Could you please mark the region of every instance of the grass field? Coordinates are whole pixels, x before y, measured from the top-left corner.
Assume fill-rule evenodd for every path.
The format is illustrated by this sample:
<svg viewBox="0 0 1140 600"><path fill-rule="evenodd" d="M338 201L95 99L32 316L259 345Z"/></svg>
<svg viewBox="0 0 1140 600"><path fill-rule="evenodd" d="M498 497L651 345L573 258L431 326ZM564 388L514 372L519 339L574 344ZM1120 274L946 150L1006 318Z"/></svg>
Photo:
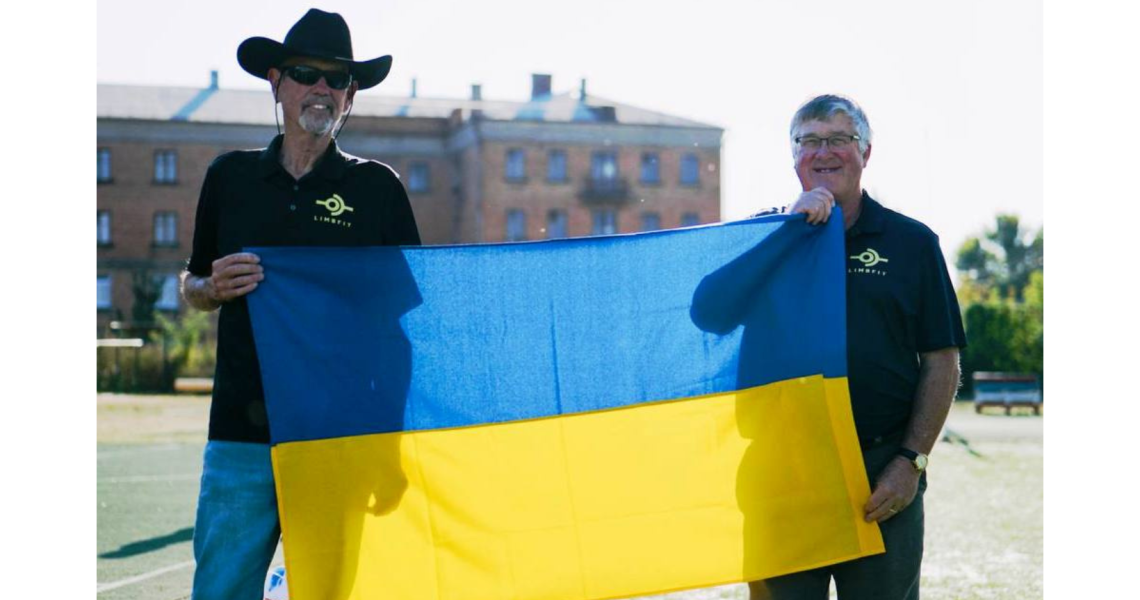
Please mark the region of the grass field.
<svg viewBox="0 0 1140 600"><path fill-rule="evenodd" d="M1043 598L1043 452L1042 417L1027 416L975 415L970 403L960 403L952 411L948 427L969 440L973 455L962 444L940 443L932 455L926 499L927 529L922 585L924 600L1026 600ZM193 567L191 540L209 399L195 396L135 396L99 395L98 402L97 578L99 600L171 600L188 598ZM745 586L736 585L657 596L661 600L745 600Z"/></svg>

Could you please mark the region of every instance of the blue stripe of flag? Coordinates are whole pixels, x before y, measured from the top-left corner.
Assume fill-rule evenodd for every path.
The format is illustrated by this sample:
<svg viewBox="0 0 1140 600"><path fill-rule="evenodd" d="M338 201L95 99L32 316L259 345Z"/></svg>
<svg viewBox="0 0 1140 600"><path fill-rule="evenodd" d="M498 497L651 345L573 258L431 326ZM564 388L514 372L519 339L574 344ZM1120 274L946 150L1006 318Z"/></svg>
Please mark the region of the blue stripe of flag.
<svg viewBox="0 0 1140 600"><path fill-rule="evenodd" d="M265 388L273 443L366 434L469 426L616 408L736 390L807 375L846 376L842 217L835 215L826 226L809 226L802 218L779 215L704 227L641 234L525 243L407 248L250 248L261 257L267 278L248 298Z"/></svg>

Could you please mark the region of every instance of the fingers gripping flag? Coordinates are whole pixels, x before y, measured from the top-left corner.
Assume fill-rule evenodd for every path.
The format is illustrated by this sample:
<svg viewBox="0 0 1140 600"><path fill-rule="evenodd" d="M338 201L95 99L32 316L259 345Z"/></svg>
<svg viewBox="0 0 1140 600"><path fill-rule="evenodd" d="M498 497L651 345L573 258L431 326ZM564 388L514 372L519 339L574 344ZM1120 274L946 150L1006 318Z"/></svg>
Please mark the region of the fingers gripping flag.
<svg viewBox="0 0 1140 600"><path fill-rule="evenodd" d="M258 248L267 276L249 301L267 401L290 590L293 598L437 600L537 599L584 600L620 598L765 578L883 552L879 529L860 518L869 491L852 419L847 386L842 218L814 228L799 218L780 215L705 227L634 235L513 244L408 248Z"/></svg>

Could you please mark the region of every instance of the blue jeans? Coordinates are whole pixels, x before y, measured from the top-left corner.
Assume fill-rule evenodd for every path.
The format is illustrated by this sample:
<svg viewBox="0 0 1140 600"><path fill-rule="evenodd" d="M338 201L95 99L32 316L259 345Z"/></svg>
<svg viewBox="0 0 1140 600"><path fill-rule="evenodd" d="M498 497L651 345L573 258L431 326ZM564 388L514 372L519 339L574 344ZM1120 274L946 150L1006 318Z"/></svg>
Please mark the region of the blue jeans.
<svg viewBox="0 0 1140 600"><path fill-rule="evenodd" d="M926 474L922 473L914 501L897 515L880 524L886 552L852 561L750 583L750 600L824 600L828 598L831 579L835 579L838 598L842 600L918 600L920 571L923 551L924 525L923 497L926 487ZM864 451L864 462L872 487L880 471L896 456L897 445L888 445Z"/></svg>
<svg viewBox="0 0 1140 600"><path fill-rule="evenodd" d="M237 442L209 441L205 448L199 500L193 540L196 565L191 600L260 600L263 596L264 581L280 537L280 531L269 445Z"/></svg>

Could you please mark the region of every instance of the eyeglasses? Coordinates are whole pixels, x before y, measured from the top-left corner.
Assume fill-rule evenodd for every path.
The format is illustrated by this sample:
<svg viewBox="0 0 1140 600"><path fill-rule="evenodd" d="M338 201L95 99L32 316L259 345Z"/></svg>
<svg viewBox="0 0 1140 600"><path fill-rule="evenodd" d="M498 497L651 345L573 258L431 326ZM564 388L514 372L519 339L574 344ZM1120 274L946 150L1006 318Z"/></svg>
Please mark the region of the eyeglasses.
<svg viewBox="0 0 1140 600"><path fill-rule="evenodd" d="M862 139L857 135L844 135L840 134L823 138L816 136L802 136L794 138L794 142L803 150L812 151L818 150L825 142L831 150L835 150L847 147L850 143Z"/></svg>
<svg viewBox="0 0 1140 600"><path fill-rule="evenodd" d="M301 85L310 86L314 85L323 77L329 88L337 90L346 89L351 83L353 79L351 73L340 71L328 71L304 65L296 65L283 68L283 73Z"/></svg>

